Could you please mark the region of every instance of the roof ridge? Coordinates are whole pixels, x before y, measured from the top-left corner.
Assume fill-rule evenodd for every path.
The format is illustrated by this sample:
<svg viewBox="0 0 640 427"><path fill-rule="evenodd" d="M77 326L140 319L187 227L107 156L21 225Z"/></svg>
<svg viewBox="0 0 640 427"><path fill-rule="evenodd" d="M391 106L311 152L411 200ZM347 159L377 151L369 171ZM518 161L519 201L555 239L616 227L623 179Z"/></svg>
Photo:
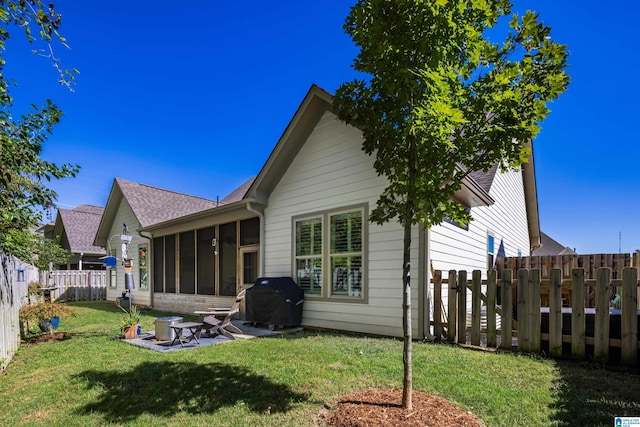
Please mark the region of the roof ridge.
<svg viewBox="0 0 640 427"><path fill-rule="evenodd" d="M120 182L124 182L126 183L133 184L153 189L188 197L199 199L204 201L216 203L216 200L210 199L204 197L168 189L155 186L143 183L128 180L116 177L115 179Z"/></svg>

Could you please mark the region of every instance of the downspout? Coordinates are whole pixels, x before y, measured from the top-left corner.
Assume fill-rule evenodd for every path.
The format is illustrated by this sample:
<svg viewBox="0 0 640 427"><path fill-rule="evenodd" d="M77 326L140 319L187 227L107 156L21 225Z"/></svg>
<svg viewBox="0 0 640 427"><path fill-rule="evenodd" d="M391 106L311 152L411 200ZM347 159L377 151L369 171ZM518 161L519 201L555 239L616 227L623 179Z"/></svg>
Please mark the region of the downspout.
<svg viewBox="0 0 640 427"><path fill-rule="evenodd" d="M147 249L147 254L151 254L152 252L151 244L152 238L150 237L144 236L141 231L137 231L138 236L142 238L146 239L149 241L149 245ZM151 307L153 307L153 303L154 293L153 289L150 285L149 287L150 299L149 298L150 306ZM151 261L152 257L148 257L147 263L147 267L148 269L151 265L150 261ZM148 271L148 277L152 276L150 275L151 271Z"/></svg>
<svg viewBox="0 0 640 427"><path fill-rule="evenodd" d="M264 240L265 232L264 227L265 223L264 214L261 210L256 209L252 206L251 202L247 202L247 210L252 213L256 214L259 218L260 230L260 240L259 244L260 256L260 277L265 277L265 238Z"/></svg>

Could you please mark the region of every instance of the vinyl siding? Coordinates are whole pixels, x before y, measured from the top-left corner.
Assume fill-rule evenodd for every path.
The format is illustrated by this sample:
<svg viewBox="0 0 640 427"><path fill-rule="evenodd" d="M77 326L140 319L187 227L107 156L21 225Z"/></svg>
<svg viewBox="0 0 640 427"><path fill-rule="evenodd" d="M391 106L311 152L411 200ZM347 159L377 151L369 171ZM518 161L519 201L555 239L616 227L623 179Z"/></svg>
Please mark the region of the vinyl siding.
<svg viewBox="0 0 640 427"><path fill-rule="evenodd" d="M472 271L478 269L483 271L483 277L486 277L487 259L487 236L490 232L495 238L494 255L497 255L501 242L503 242L506 256L517 256L519 249L524 256L528 255L530 245L522 176L521 171L512 171L504 173L497 172L489 193L494 198L495 202L492 206L471 208L471 213L473 220L469 225L468 230L464 230L454 225L446 223L431 228L430 239L431 261L434 268L446 271L450 269Z"/></svg>
<svg viewBox="0 0 640 427"><path fill-rule="evenodd" d="M133 237L129 247L130 256L132 257L132 271L134 279L135 288L130 292L133 298L133 302L137 305L151 305L151 299L150 294L152 286L150 268L151 246L149 241L137 235L136 231L140 225L126 199L122 198L109 234L110 242L106 248L108 255L110 248L116 250L116 258L117 256L116 268L117 288L107 287L107 301L114 301L125 291L124 276L125 272L122 263L121 235L123 231L123 223L128 225L129 234ZM147 243L148 253L148 289L139 289L138 246ZM106 276L109 277L109 271Z"/></svg>
<svg viewBox="0 0 640 427"><path fill-rule="evenodd" d="M386 180L376 175L373 165L374 160L361 150L361 132L338 121L332 113L326 112L269 197L265 215L265 272L267 276L297 276L292 270L293 254L292 217L322 212L345 207L365 204L369 214L375 206L379 195L386 185ZM365 285L368 290L368 297L365 303L322 301L305 299L302 322L304 326L334 329L391 336L402 336L402 229L398 223L389 223L382 226L368 223L367 249L368 265L364 266ZM416 332L418 313L417 266L413 273L413 325ZM418 232L415 228L412 244L413 265L418 266Z"/></svg>
<svg viewBox="0 0 640 427"><path fill-rule="evenodd" d="M525 257L529 254L530 245L522 175L521 171L512 171L504 173L497 172L489 193L496 200L492 206L471 208L471 213L474 219L470 224L467 231L446 222L430 229L430 249L431 261L434 269L443 271L443 278L447 278L450 269L467 271L469 280L473 270L482 270L482 277L486 279L487 263L487 237L490 232L494 237L494 260L497 255L502 241L507 257L517 256L519 249ZM444 285L442 297L446 308L448 301L448 291ZM467 303L467 311L471 310L471 294L468 290ZM433 286L430 284L429 293L433 293ZM486 292L484 285L482 291Z"/></svg>

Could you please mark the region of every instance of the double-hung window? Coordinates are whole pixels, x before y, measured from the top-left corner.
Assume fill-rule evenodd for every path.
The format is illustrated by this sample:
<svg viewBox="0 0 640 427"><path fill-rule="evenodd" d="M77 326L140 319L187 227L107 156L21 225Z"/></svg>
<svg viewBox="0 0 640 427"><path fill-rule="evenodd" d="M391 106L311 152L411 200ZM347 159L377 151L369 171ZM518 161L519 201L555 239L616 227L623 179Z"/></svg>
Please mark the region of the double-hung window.
<svg viewBox="0 0 640 427"><path fill-rule="evenodd" d="M295 252L295 268L299 284L305 291L305 293L320 295L322 291L322 233L323 217L314 217L296 221L295 224L296 247Z"/></svg>
<svg viewBox="0 0 640 427"><path fill-rule="evenodd" d="M298 283L308 295L329 299L345 298L351 300L365 300L363 269L365 262L366 211L364 205L294 219L295 246L294 251L294 268Z"/></svg>

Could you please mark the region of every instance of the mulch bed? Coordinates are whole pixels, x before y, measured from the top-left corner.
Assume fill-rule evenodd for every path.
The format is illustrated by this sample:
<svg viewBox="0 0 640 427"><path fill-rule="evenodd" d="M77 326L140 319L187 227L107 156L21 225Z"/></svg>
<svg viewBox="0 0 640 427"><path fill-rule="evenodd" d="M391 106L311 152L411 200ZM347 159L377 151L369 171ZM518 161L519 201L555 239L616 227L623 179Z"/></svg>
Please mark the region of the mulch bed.
<svg viewBox="0 0 640 427"><path fill-rule="evenodd" d="M43 333L44 334L29 339L28 343L32 344L44 342L64 340L70 338L66 332L55 332L51 334Z"/></svg>
<svg viewBox="0 0 640 427"><path fill-rule="evenodd" d="M485 423L474 415L451 403L442 398L414 390L412 394L412 411L406 411L402 409L402 389L372 389L346 396L341 399L334 411L326 415L326 421L330 426L339 427L384 426L455 426L484 427Z"/></svg>

